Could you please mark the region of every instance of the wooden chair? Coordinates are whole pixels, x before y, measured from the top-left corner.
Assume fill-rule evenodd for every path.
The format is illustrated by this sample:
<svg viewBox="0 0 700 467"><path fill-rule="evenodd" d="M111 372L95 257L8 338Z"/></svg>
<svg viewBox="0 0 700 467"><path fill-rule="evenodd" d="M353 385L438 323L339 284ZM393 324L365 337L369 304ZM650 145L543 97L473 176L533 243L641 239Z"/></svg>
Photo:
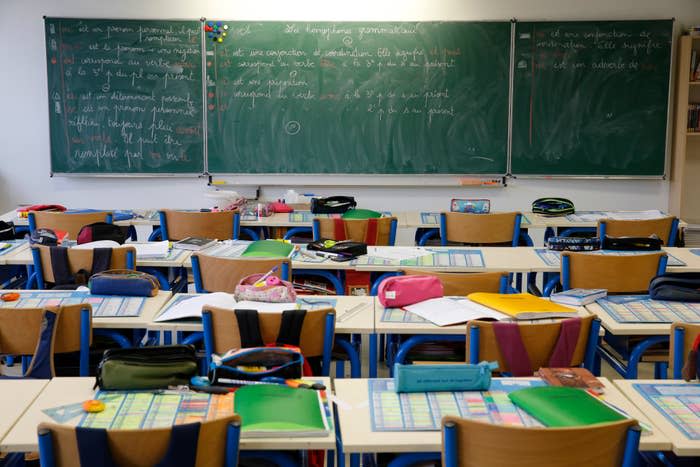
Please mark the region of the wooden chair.
<svg viewBox="0 0 700 467"><path fill-rule="evenodd" d="M442 457L443 465L447 467L508 467L516 465L520 467L568 467L574 465L584 465L588 467L629 467L636 465L641 431L635 420L629 420L578 427L554 428L527 428L488 423L451 416L443 417L443 446Z"/></svg>
<svg viewBox="0 0 700 467"><path fill-rule="evenodd" d="M233 293L241 279L251 274L266 273L278 265L277 271L273 274L287 281L291 276L291 261L286 258L272 258L268 259L256 258L226 258L210 256L202 254L193 254L191 258L196 293L219 292Z"/></svg>
<svg viewBox="0 0 700 467"><path fill-rule="evenodd" d="M440 217L440 227L439 232L441 245L446 246L451 243L455 243L486 246L517 246L520 238L520 227L522 215L518 212L479 214L452 212L441 212ZM419 245L424 245L436 232L434 231L423 236L419 241Z"/></svg>
<svg viewBox="0 0 700 467"><path fill-rule="evenodd" d="M397 227L397 219L394 217L384 217L372 219L346 219L324 218L314 218L312 226L313 236L313 240L324 238L339 240L348 240L364 242L370 245L386 246L395 244L395 240Z"/></svg>
<svg viewBox="0 0 700 467"><path fill-rule="evenodd" d="M139 430L109 430L90 428L77 428L73 426L50 423L41 423L38 427L39 451L42 467L79 467L89 465L114 465L136 467L150 467L156 465L191 465L197 467L220 466L232 467L237 466L241 423L239 415L233 414L228 416L199 423L176 425L170 427Z"/></svg>
<svg viewBox="0 0 700 467"><path fill-rule="evenodd" d="M188 237L198 237L221 240L230 239L238 239L240 231L240 214L236 211L206 212L163 210L159 212L161 238L176 241Z"/></svg>
<svg viewBox="0 0 700 467"><path fill-rule="evenodd" d="M55 281L54 273L52 267L50 247L41 245L34 245L32 248L32 253L35 272L33 277L30 281L36 280L37 289L43 289L50 288L47 283L53 284ZM83 249L69 248L67 250L70 274L74 274L81 270L92 271L93 249ZM136 255L135 247L125 246L114 248L113 247L109 269L135 269Z"/></svg>
<svg viewBox="0 0 700 467"><path fill-rule="evenodd" d="M473 292L509 293L510 289L509 284L509 276L507 272L467 273L453 273L437 272L429 270L405 268L401 272L406 275L428 275L440 278L443 285L444 296L465 296ZM387 362L404 363L408 360L409 353L413 351L421 351L416 348L426 344L442 343L447 346L460 345L460 356L462 346L465 341L465 335L447 335L443 334L431 335L411 335L403 342L397 343L396 339L402 336L389 336ZM372 295L377 295L375 289Z"/></svg>
<svg viewBox="0 0 700 467"><path fill-rule="evenodd" d="M335 310L331 308L308 310L302 325L300 337L300 349L305 358L321 357L321 375L326 377L329 373L332 347L334 338L335 318ZM232 349L242 348L241 337L237 318L234 310L208 306L203 306L202 319L204 337L205 353L208 360L214 352L220 354ZM260 334L264 343L272 343L276 341L282 318L281 313L259 313ZM294 304L289 305L294 308Z"/></svg>
<svg viewBox="0 0 700 467"><path fill-rule="evenodd" d="M602 219L598 221L597 232L598 237L603 238L607 235L613 237L631 236L634 237L647 237L656 234L662 241L665 246L675 246L678 230L678 219L674 216L662 217L664 218L640 220L626 220Z"/></svg>
<svg viewBox="0 0 700 467"><path fill-rule="evenodd" d="M700 333L700 324L684 323L677 322L672 324L670 335L670 356L669 360L673 377L673 379L682 379L682 369L689 352L692 348L694 342Z"/></svg>
<svg viewBox="0 0 700 467"><path fill-rule="evenodd" d="M550 359L562 333L562 328L568 320L548 323L517 323L517 330L523 343L523 349L529 359L530 367L520 372L510 366L517 359L518 355L509 355L508 352L518 351L518 346L510 349L502 349L499 345L494 328L498 323L487 321L474 320L469 322L467 326L467 338L466 345L468 362L475 363L482 361L497 361L499 365L498 371L516 376L530 376L541 367L551 367ZM575 344L571 349L571 360L562 365L558 364L554 366L583 366L592 371L600 326L600 322L593 314L580 319L580 328ZM573 342L563 343L566 348Z"/></svg>
<svg viewBox="0 0 700 467"><path fill-rule="evenodd" d="M648 293L649 283L652 278L665 272L667 261L667 255L663 252L656 252L648 254L616 255L610 255L594 253L562 252L561 257L561 282L563 290L568 290L572 288L584 288L588 289L599 288L607 289L609 294L623 294ZM548 287L546 295L550 294L553 287Z"/></svg>
<svg viewBox="0 0 700 467"><path fill-rule="evenodd" d="M80 352L80 376L88 376L89 368L89 349L92 342L92 307L86 303L55 307L39 308L0 308L0 353L10 355L33 356L32 361L23 372L25 376L40 378L52 378L55 374L53 359L54 353Z"/></svg>
<svg viewBox="0 0 700 467"><path fill-rule="evenodd" d="M112 212L71 213L44 211L32 211L28 213L28 222L30 233L41 228L66 231L70 240L76 240L79 232L82 227L97 222L103 222L112 223Z"/></svg>

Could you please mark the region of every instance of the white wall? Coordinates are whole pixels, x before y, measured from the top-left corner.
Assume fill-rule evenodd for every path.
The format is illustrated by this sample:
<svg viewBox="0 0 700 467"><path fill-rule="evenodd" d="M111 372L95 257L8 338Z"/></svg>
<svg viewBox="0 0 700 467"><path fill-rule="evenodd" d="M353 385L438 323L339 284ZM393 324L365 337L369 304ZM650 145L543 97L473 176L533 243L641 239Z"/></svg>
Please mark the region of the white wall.
<svg viewBox="0 0 700 467"><path fill-rule="evenodd" d="M275 1L213 0L206 1L174 0L0 0L0 211L10 210L18 203L56 202L76 207L200 207L210 205L203 195L207 185L201 179L123 178L85 178L49 177L49 141L44 40L42 16L135 18L182 18L217 17L246 20L390 20L569 19L654 19L676 17L679 27L700 23L700 2L693 0L357 0L350 2L319 0ZM397 210L446 208L450 197L489 197L495 210L528 209L532 199L547 195L567 196L574 201L578 209L668 209L668 181L570 180L523 180L512 180L506 188L469 188L451 187L397 188L373 187L296 189L321 194L340 193L355 194L362 207ZM263 187L262 193L265 198L278 198L286 187Z"/></svg>

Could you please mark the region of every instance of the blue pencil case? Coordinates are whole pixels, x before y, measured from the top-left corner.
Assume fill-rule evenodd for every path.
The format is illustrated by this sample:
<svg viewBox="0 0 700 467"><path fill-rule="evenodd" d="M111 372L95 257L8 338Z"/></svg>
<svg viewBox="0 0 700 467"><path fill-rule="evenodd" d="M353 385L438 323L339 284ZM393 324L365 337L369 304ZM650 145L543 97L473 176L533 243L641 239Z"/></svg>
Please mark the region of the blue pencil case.
<svg viewBox="0 0 700 467"><path fill-rule="evenodd" d="M91 294L96 295L118 295L133 296L152 297L158 294L159 286L158 280L152 275L139 271L123 269L125 270L108 270L95 274L90 277L88 284Z"/></svg>
<svg viewBox="0 0 700 467"><path fill-rule="evenodd" d="M489 390L492 370L498 367L497 362L484 362L477 364L444 364L410 365L394 364L394 379L396 392L430 392L453 391L474 391Z"/></svg>

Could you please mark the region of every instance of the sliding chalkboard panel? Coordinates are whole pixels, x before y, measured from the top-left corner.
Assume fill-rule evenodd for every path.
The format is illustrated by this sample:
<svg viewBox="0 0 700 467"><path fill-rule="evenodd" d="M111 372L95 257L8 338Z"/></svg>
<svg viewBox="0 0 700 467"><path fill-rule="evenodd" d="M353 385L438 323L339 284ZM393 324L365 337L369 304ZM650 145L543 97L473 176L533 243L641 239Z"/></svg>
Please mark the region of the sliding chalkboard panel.
<svg viewBox="0 0 700 467"><path fill-rule="evenodd" d="M51 169L53 173L83 173L106 174L203 173L204 155L201 36L200 21L165 21L46 18L45 26L48 76L51 155Z"/></svg>
<svg viewBox="0 0 700 467"><path fill-rule="evenodd" d="M672 21L525 22L516 24L512 159L512 174L658 176L664 175L672 29Z"/></svg>
<svg viewBox="0 0 700 467"><path fill-rule="evenodd" d="M441 23L210 22L213 38L207 38L208 170L212 173L264 173L453 174L472 173L505 174L506 166L510 22Z"/></svg>

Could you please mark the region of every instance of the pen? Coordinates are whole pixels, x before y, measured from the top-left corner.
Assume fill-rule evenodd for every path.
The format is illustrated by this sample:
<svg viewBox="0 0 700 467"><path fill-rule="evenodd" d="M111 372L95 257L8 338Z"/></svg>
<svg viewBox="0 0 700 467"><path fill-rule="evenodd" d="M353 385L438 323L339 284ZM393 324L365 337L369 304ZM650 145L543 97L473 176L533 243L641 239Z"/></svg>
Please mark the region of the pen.
<svg viewBox="0 0 700 467"><path fill-rule="evenodd" d="M357 314L360 311L364 308L364 304L361 303L351 308L338 317L337 321L340 322L350 318Z"/></svg>
<svg viewBox="0 0 700 467"><path fill-rule="evenodd" d="M261 278L256 281L253 285L256 286L259 284L264 283L266 279L278 269L278 266L274 266L271 270L264 274Z"/></svg>

